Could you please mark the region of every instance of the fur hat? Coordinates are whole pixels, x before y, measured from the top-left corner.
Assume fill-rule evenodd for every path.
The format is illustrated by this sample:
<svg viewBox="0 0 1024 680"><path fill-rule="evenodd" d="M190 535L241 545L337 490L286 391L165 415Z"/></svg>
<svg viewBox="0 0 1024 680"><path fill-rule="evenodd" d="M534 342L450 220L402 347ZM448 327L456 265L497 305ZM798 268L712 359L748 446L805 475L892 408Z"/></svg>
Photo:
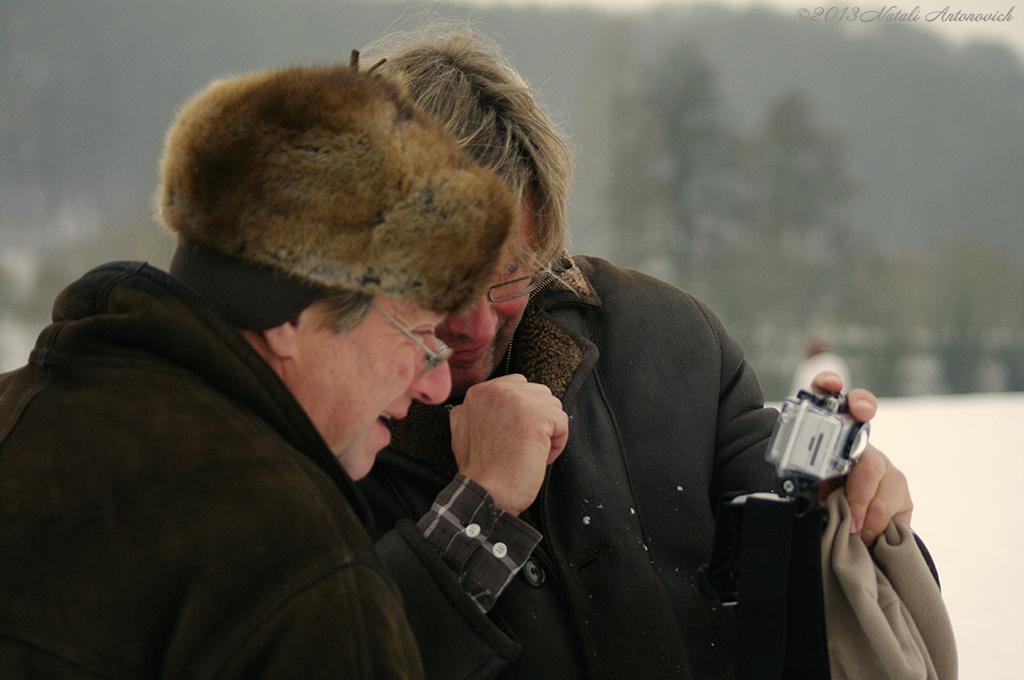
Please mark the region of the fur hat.
<svg viewBox="0 0 1024 680"><path fill-rule="evenodd" d="M407 298L440 313L458 312L475 299L492 279L501 249L510 235L515 216L513 201L502 181L470 161L450 136L415 107L393 82L372 71L358 71L356 52L350 65L292 67L215 81L184 106L168 132L157 199L159 219L178 236L180 254L184 247L211 250L241 266L251 265L302 283ZM262 298L254 295L247 303L258 304Z"/></svg>

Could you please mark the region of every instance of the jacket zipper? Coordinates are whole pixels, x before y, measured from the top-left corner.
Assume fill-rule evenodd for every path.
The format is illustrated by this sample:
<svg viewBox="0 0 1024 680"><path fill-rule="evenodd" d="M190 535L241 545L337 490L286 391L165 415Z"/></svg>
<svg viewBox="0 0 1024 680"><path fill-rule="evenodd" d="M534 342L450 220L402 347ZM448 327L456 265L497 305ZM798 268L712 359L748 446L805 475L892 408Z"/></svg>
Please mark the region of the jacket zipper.
<svg viewBox="0 0 1024 680"><path fill-rule="evenodd" d="M546 287L556 280L556 276L551 276L530 293L528 297L528 304L533 301L534 297L542 291ZM508 375L511 369L511 356L513 343L511 341L506 352L505 363L505 374Z"/></svg>

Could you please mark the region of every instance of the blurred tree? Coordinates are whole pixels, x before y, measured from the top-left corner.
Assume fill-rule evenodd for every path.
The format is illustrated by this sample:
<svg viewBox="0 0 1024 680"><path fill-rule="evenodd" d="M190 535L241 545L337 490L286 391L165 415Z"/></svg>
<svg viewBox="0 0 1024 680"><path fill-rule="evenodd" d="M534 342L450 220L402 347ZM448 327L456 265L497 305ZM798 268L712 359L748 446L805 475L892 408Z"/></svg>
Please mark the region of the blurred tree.
<svg viewBox="0 0 1024 680"><path fill-rule="evenodd" d="M713 257L713 251L732 218L741 177L736 135L729 127L720 102L715 71L691 46L683 44L668 52L665 60L643 67L644 76L619 98L617 145L613 153L615 222L612 229L621 235L616 256L629 265L644 268L684 287L702 287L701 262Z"/></svg>
<svg viewBox="0 0 1024 680"><path fill-rule="evenodd" d="M821 128L816 122L812 104L804 92L790 91L780 97L768 112L759 134L750 144L746 160L747 175L754 190L747 237L758 245L757 257L764 259L774 271L771 284L763 283L773 299L785 299L788 306L787 323L803 330L813 322L840 322L851 305L850 293L854 270L862 252L848 224L848 203L855 194L857 185L848 172L844 151L845 142L840 134Z"/></svg>
<svg viewBox="0 0 1024 680"><path fill-rule="evenodd" d="M1006 375L1004 383L1013 383L1021 355L1020 337L1024 332L1024 301L1021 297L1020 274L1013 269L1004 255L965 237L954 241L943 255L941 268L933 289L937 294L933 302L934 325L940 330L936 351L947 389L954 393L965 393L992 388L984 379L984 365L1000 367Z"/></svg>
<svg viewBox="0 0 1024 680"><path fill-rule="evenodd" d="M780 248L785 247L787 235L800 239L798 246L807 243L805 239L825 235L841 238L846 228L845 207L856 192L856 184L848 173L843 151L843 142L839 134L826 131L816 126L812 106L805 93L793 90L783 95L769 112L761 137L755 144L751 167L760 190L755 227Z"/></svg>
<svg viewBox="0 0 1024 680"><path fill-rule="evenodd" d="M673 224L670 246L682 280L695 282L701 278L699 270L701 255L707 255L736 209L741 191L737 183L741 181L736 135L727 125L719 94L716 71L690 45L684 45L669 54L665 62L652 73L651 102L654 109L665 167L664 186L667 208Z"/></svg>
<svg viewBox="0 0 1024 680"><path fill-rule="evenodd" d="M956 292L944 314L942 330L936 350L948 389L953 393L969 393L977 391L979 384L980 371L983 355L981 344L981 336L974 317L975 307L970 292L962 286Z"/></svg>

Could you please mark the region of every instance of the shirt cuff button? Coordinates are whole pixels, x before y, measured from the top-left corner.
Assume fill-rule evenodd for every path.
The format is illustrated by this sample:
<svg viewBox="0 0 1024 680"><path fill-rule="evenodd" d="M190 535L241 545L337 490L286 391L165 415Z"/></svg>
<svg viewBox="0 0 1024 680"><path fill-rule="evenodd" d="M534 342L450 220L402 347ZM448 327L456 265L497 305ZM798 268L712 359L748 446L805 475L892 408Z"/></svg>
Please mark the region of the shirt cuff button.
<svg viewBox="0 0 1024 680"><path fill-rule="evenodd" d="M492 551L493 555L498 558L502 558L506 556L507 552L507 546L502 542L498 542L493 545Z"/></svg>
<svg viewBox="0 0 1024 680"><path fill-rule="evenodd" d="M481 530L479 525L475 523L472 523L465 527L465 534L470 538L474 538L479 535Z"/></svg>

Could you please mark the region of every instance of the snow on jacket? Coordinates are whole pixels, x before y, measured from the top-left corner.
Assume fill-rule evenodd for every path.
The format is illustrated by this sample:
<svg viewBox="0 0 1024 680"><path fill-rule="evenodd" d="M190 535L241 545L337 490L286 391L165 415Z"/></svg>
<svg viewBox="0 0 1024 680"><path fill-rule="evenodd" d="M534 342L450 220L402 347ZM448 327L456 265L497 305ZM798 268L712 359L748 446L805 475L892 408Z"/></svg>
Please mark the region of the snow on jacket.
<svg viewBox="0 0 1024 680"><path fill-rule="evenodd" d="M382 453L371 475L360 483L371 505L377 546L403 592L428 678L463 678L726 678L732 675L734 621L730 610L715 607L700 594L695 574L711 553L715 502L725 490L770 490L775 472L764 460L764 449L773 427L776 412L764 408L761 389L740 345L703 303L670 285L599 259L580 257L565 278L571 285L551 284L534 296L514 339L506 370L549 385L570 415L570 435L566 449L550 468L539 496L525 516L544 536L532 558L485 617L470 601L443 560L413 527L455 472L445 409L422 406L395 427L392 448Z"/></svg>

